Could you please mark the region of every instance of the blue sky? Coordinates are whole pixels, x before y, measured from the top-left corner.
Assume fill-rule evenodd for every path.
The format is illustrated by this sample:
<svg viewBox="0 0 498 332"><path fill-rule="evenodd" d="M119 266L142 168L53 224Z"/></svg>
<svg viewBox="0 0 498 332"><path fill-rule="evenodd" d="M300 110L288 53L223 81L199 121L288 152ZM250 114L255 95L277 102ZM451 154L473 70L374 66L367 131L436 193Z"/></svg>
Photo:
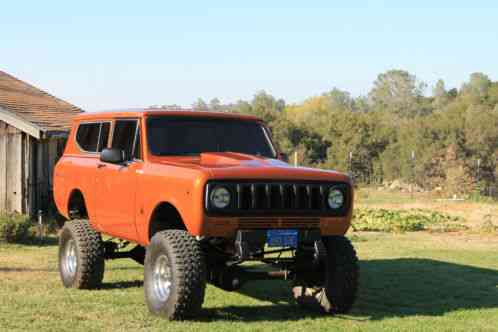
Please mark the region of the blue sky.
<svg viewBox="0 0 498 332"><path fill-rule="evenodd" d="M200 1L80 1L3 1L0 10L0 69L12 74L88 110L147 106L155 104L178 104L187 106L200 96L206 100L219 96L223 103L249 98L257 91L263 89L292 103L337 87L351 92L354 96L368 93L377 74L392 68L406 69L431 86L439 78L444 78L448 87L459 87L473 71L485 72L494 80L498 80L498 4L494 1L412 1L413 5L402 5L400 1L315 1L260 1Z"/></svg>

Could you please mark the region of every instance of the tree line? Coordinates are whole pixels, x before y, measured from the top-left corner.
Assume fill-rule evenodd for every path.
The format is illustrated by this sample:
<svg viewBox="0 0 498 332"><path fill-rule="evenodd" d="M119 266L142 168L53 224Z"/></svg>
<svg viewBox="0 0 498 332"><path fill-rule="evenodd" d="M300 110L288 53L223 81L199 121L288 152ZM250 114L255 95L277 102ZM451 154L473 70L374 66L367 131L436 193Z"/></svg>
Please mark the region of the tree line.
<svg viewBox="0 0 498 332"><path fill-rule="evenodd" d="M333 169L352 173L357 181L371 183L380 183L397 179L417 184L429 190L439 187L451 193L467 193L475 188L477 184L486 185L495 184L498 170L497 162L498 152L498 84L483 73L473 73L461 87L448 89L441 79L432 88L432 93L427 94L427 84L405 70L390 70L377 76L367 96L352 97L350 93L335 88L320 95L311 97L298 104L288 104L282 99L278 99L262 90L249 101L242 100L232 104L223 104L216 98L208 102L199 99L192 105L193 109L203 111L223 111L257 115L268 123L281 150L286 153L291 154L297 151L301 165Z"/></svg>

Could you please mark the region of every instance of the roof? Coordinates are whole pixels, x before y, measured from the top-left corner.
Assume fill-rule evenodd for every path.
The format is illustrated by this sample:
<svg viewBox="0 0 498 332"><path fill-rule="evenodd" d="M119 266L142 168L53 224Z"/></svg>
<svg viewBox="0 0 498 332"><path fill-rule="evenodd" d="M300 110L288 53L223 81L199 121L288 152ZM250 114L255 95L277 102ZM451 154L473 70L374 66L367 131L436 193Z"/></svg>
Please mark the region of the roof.
<svg viewBox="0 0 498 332"><path fill-rule="evenodd" d="M20 122L28 122L23 124L29 127L29 123L34 128L44 132L56 132L69 130L73 117L83 111L80 108L47 93L0 70L0 119L7 121L9 119L16 119Z"/></svg>
<svg viewBox="0 0 498 332"><path fill-rule="evenodd" d="M75 119L82 120L128 117L157 116L183 116L196 117L219 118L224 118L246 120L257 121L261 120L255 116L236 113L222 112L214 112L198 111L190 109L170 108L141 108L137 109L131 109L111 110L99 112L87 112L79 114Z"/></svg>

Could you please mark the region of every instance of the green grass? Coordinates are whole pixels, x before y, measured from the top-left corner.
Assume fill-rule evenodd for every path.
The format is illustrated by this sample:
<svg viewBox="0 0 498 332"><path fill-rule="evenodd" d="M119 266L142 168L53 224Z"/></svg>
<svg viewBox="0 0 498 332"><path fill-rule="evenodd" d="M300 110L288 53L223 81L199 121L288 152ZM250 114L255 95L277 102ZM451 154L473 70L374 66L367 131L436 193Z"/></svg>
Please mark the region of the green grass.
<svg viewBox="0 0 498 332"><path fill-rule="evenodd" d="M391 203L400 204L410 203L415 201L420 202L424 202L429 201L433 199L429 194L425 193L414 193L413 195L409 193L396 191L384 190L380 191L373 187L361 187L356 190L355 199L355 203L368 206L370 205L393 204Z"/></svg>
<svg viewBox="0 0 498 332"><path fill-rule="evenodd" d="M62 288L57 269L57 247L53 245L40 246L0 245L0 331L104 331L253 331L338 331L342 330L361 331L498 331L498 241L491 239L484 243L479 239L421 233L412 233L403 235L358 233L352 236L361 261L361 287L355 308L349 315L327 316L306 311L293 304L287 284L283 281L254 282L246 284L240 292L228 293L208 285L203 311L198 320L190 322L169 322L150 315L145 305L142 286L143 268L130 260L107 261L103 290L85 291Z"/></svg>

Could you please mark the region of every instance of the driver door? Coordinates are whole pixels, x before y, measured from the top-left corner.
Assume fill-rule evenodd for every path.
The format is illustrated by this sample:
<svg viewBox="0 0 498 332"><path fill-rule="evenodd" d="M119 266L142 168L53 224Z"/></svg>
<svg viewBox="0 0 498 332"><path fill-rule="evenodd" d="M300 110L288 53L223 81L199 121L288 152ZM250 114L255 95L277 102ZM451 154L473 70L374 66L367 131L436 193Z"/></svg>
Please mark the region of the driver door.
<svg viewBox="0 0 498 332"><path fill-rule="evenodd" d="M137 119L119 119L114 122L112 138L111 144L112 148L119 148L125 152L126 160L123 164L117 164L107 163L100 161L97 165L97 189L98 193L97 204L97 219L99 224L107 234L130 240L136 239L137 234L135 224L137 177L143 166L141 151L140 121Z"/></svg>

